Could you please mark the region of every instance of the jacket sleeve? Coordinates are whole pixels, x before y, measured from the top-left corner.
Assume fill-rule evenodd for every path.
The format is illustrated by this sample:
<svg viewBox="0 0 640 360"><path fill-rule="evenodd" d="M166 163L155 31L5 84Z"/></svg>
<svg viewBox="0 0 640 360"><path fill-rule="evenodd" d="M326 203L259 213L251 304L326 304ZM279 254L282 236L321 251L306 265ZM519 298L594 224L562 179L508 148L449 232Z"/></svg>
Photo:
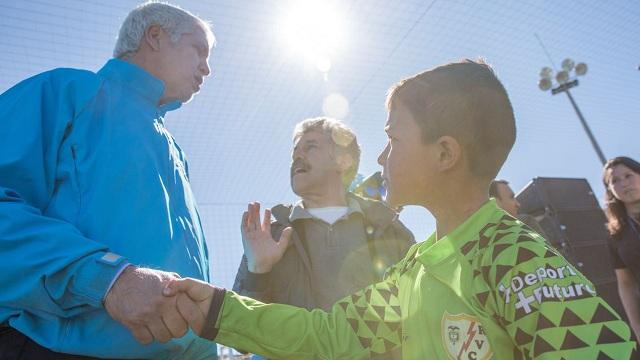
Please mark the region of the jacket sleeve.
<svg viewBox="0 0 640 360"><path fill-rule="evenodd" d="M397 241L399 249L400 258L403 258L412 246L416 244L416 242L413 233L397 218L393 221L392 225Z"/></svg>
<svg viewBox="0 0 640 360"><path fill-rule="evenodd" d="M243 254L233 286L234 291L241 295L253 298L265 302L271 302L269 287L270 273L262 274L256 274L252 273L248 270L247 259Z"/></svg>
<svg viewBox="0 0 640 360"><path fill-rule="evenodd" d="M484 262L496 300L494 309L498 320L510 336L523 358L542 359L579 359L596 358L629 359L636 344L630 340L630 329L617 313L596 292L596 287L535 233L526 231L517 234L517 239L511 239L511 244L498 242L488 254Z"/></svg>
<svg viewBox="0 0 640 360"><path fill-rule="evenodd" d="M0 307L12 314L24 311L51 314L62 317L72 316L102 306L102 300L108 287L123 265L124 259L116 254L109 253L107 247L87 238L72 224L43 214L56 189L56 169L60 146L73 126L73 122L99 86L93 82L59 79L55 71L42 74L18 84L0 96L0 119L3 129L0 133L0 259Z"/></svg>
<svg viewBox="0 0 640 360"><path fill-rule="evenodd" d="M401 345L401 322L402 316L399 303L396 271L402 263L389 270L388 275L384 281L370 286L338 301L328 313L316 308L311 311L283 304L266 304L229 292L224 295L224 301L219 308L210 310L219 314L216 321L217 335L214 341L228 346L245 349L249 351L269 358L288 359L366 359L372 354L386 353Z"/></svg>

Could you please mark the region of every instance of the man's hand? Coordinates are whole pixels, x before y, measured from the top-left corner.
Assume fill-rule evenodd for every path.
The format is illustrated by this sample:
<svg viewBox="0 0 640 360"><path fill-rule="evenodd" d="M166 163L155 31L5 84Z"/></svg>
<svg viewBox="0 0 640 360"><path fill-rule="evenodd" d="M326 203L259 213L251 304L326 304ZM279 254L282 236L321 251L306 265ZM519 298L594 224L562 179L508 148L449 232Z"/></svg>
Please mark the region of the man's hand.
<svg viewBox="0 0 640 360"><path fill-rule="evenodd" d="M259 274L264 273L268 273L272 268L282 257L288 246L292 231L291 227L285 228L282 233L278 242L273 239L271 235L271 213L269 208L265 210L264 218L261 222L260 215L260 204L256 202L248 204L248 211L244 212L242 219L241 230L244 252L247 258L248 268L250 272Z"/></svg>
<svg viewBox="0 0 640 360"><path fill-rule="evenodd" d="M155 340L165 343L172 338L178 338L184 336L188 329L187 323L180 314L177 308L177 296L169 297L163 296L163 290L171 280L180 278L178 274L143 268L137 268L129 265L120 275L105 298L104 305L110 316L121 323L130 330L135 338L142 344L147 344Z"/></svg>
<svg viewBox="0 0 640 360"><path fill-rule="evenodd" d="M164 290L164 295L171 297L177 296L177 306L182 316L196 334L201 335L204 326L214 293L214 287L204 282L194 279L186 278L171 281Z"/></svg>

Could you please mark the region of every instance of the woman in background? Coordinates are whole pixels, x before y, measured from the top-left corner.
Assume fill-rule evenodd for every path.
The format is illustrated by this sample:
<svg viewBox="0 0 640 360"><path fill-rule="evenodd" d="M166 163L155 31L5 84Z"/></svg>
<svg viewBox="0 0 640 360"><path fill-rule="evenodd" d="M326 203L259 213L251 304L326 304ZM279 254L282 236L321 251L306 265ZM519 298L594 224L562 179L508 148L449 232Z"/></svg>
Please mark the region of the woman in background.
<svg viewBox="0 0 640 360"><path fill-rule="evenodd" d="M603 181L606 189L605 197L606 213L608 221L607 226L611 235L610 246L612 261L616 274L619 294L630 324L640 344L640 295L639 291L640 277L640 163L628 157L620 157L609 160L604 167Z"/></svg>

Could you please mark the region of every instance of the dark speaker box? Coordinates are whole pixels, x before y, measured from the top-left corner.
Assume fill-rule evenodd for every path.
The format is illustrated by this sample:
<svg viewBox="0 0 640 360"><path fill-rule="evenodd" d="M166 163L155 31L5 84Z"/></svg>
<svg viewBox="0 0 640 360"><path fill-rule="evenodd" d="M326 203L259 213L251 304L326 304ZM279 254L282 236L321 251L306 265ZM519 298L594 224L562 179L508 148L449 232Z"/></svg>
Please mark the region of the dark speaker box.
<svg viewBox="0 0 640 360"><path fill-rule="evenodd" d="M536 177L516 196L521 205L521 212L532 215L538 215L547 211L568 211L586 209L595 209L600 207L589 184L586 179L570 178L556 178Z"/></svg>
<svg viewBox="0 0 640 360"><path fill-rule="evenodd" d="M567 260L571 263L590 280L594 283L600 296L604 298L621 316L626 316L618 294L615 273L611 263L608 245L609 235L606 229L606 217L586 179L560 178L534 178L516 197L521 205L520 211L537 219L547 236L547 241L564 255Z"/></svg>

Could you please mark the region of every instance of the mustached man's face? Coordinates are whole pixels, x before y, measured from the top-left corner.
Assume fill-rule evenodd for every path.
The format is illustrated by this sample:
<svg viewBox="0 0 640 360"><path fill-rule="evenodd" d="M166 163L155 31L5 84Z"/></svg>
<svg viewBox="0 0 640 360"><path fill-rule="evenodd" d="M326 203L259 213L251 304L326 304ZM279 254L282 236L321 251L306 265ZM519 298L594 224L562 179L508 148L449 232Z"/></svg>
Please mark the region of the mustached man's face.
<svg viewBox="0 0 640 360"><path fill-rule="evenodd" d="M292 190L299 196L304 198L306 194L321 194L327 191L332 191L336 184L341 184L342 175L342 171L336 160L335 151L335 145L327 135L319 131L312 130L304 134L295 140L292 156L291 171L290 173Z"/></svg>
<svg viewBox="0 0 640 360"><path fill-rule="evenodd" d="M389 113L385 129L388 136L388 143L378 158L378 162L383 168L382 176L387 187L387 195L386 200L390 206L395 207L406 205L423 205L428 202L433 186L433 177L435 164L436 150L432 144L425 144L422 139L422 131L407 108L400 101L392 107Z"/></svg>

